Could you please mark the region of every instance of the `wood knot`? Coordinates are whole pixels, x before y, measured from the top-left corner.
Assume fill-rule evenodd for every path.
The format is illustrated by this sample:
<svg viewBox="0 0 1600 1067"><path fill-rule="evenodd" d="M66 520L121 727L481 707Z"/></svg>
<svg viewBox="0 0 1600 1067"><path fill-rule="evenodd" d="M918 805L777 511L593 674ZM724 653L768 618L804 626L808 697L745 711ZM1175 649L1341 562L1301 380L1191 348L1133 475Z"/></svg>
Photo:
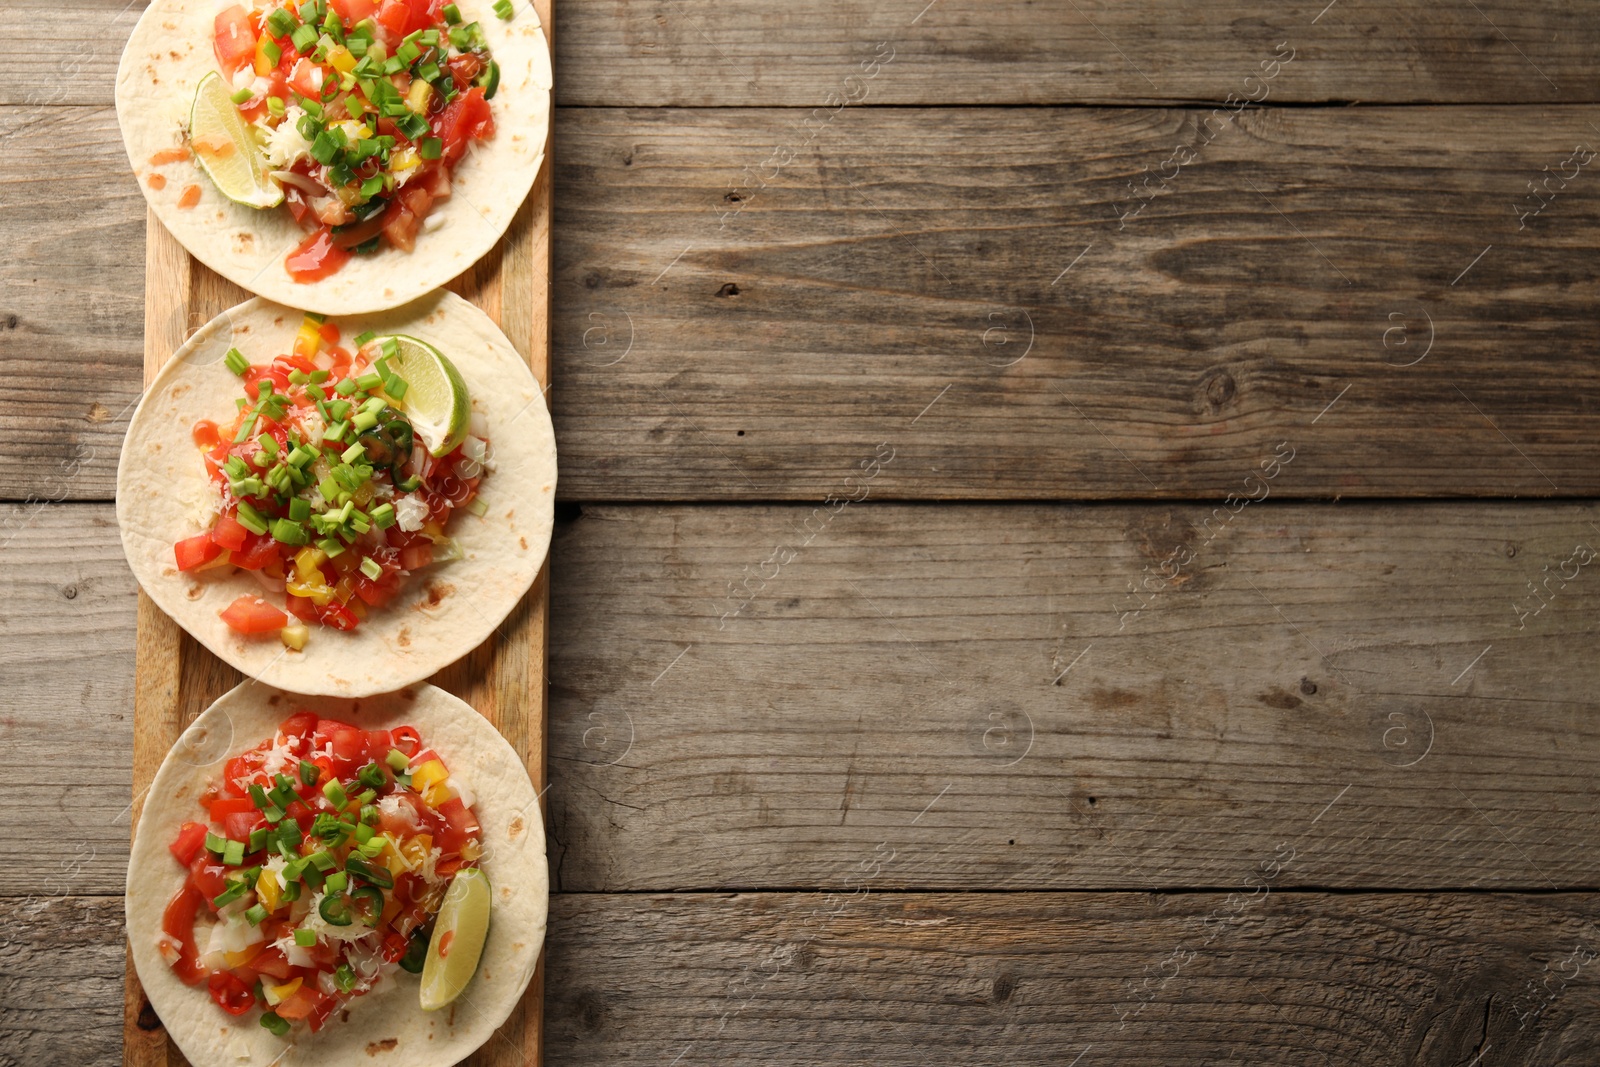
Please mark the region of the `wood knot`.
<svg viewBox="0 0 1600 1067"><path fill-rule="evenodd" d="M1236 382L1226 370L1219 370L1205 380L1203 390L1207 401L1213 411L1217 411L1233 399L1237 391Z"/></svg>
<svg viewBox="0 0 1600 1067"><path fill-rule="evenodd" d="M1018 980L1014 975L1002 973L993 979L991 999L994 1004L1005 1004L1011 999L1018 986Z"/></svg>
<svg viewBox="0 0 1600 1067"><path fill-rule="evenodd" d="M730 297L740 295L741 291L735 283L730 282L723 285L715 295L719 297Z"/></svg>
<svg viewBox="0 0 1600 1067"><path fill-rule="evenodd" d="M1315 695L1318 691L1318 686L1308 678L1302 678L1299 685L1301 693L1308 696Z"/></svg>
<svg viewBox="0 0 1600 1067"><path fill-rule="evenodd" d="M142 999L141 1004L136 1020L137 1027L146 1032L153 1032L162 1028L162 1022L147 999Z"/></svg>

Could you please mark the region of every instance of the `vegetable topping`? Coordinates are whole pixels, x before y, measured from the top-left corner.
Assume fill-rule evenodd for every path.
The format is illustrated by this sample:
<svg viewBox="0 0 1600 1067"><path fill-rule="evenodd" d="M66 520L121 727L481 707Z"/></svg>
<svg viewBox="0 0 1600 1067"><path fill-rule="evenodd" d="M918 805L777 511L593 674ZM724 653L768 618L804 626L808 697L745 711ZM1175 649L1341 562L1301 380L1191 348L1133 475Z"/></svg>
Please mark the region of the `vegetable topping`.
<svg viewBox="0 0 1600 1067"><path fill-rule="evenodd" d="M437 350L414 338L361 335L354 355L340 346L337 325L308 313L289 353L255 366L237 348L229 350L223 364L244 381L236 416L226 426L203 420L192 432L218 496L207 530L174 543L176 567L183 573L257 571L263 588L234 600L220 616L235 633L248 636L277 632L287 648L304 649L312 624L350 631L393 598L412 571L461 556L459 546L444 532L457 508L483 514L477 491L489 463L487 440L468 432L470 407L460 375ZM413 403L399 367L427 373ZM442 456L428 450L442 417L451 429Z"/></svg>
<svg viewBox="0 0 1600 1067"><path fill-rule="evenodd" d="M301 1023L317 1032L344 1003L371 990L394 965L419 972L427 955L434 920L460 871L482 879L476 865L483 854L480 826L461 785L412 727L371 731L301 710L284 722L274 736L231 760L202 796L203 818L183 824L169 848L189 873L166 909L159 938L161 955L186 984L203 984L222 1011L238 1017L260 1010L260 1025L282 1038ZM451 988L471 978L469 969Z"/></svg>
<svg viewBox="0 0 1600 1067"><path fill-rule="evenodd" d="M282 200L309 236L286 257L285 266L295 281L312 282L335 273L354 255L373 253L382 245L409 252L435 205L451 196L451 173L472 144L495 134L490 104L498 89L500 70L486 43L482 23L465 20L456 3L424 0L308 0L254 9L235 4L216 15L213 45L226 89L224 103L236 109L251 130L250 141L237 146L256 157L273 190L221 191L247 206L269 208ZM501 20L513 17L510 0L492 9ZM190 131L197 155L204 149Z"/></svg>

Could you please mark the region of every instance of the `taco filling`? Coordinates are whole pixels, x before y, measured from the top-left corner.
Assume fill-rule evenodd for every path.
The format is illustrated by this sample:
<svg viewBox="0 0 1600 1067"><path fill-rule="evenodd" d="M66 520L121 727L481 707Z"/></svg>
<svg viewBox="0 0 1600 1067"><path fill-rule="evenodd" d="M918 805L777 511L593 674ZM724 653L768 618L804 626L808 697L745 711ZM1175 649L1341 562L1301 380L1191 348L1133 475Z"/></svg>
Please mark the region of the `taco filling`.
<svg viewBox="0 0 1600 1067"><path fill-rule="evenodd" d="M205 819L184 823L168 849L190 873L165 908L158 945L162 958L185 984L205 986L220 1009L236 1017L260 1010L260 1024L281 1038L302 1021L315 1032L350 999L366 994L396 967L422 973L434 922L454 880L481 881L481 871L465 877L483 855L481 829L465 788L411 726L369 731L302 710L283 722L273 737L230 760L199 798ZM449 955L449 943L433 948L434 955Z"/></svg>
<svg viewBox="0 0 1600 1067"><path fill-rule="evenodd" d="M284 260L294 281L314 282L337 272L351 257L387 247L411 253L434 205L451 195L452 173L472 143L492 137L496 128L490 105L501 75L478 22L466 21L456 4L433 0L308 0L301 4L257 1L256 6L230 5L215 17L214 48L221 76L203 80L197 90L190 134L196 160L229 199L265 210L283 204L308 235ZM501 19L511 18L511 0L498 0L493 9Z"/></svg>
<svg viewBox="0 0 1600 1067"><path fill-rule="evenodd" d="M254 571L262 587L260 593L241 595L220 611L221 620L241 636L277 633L288 648L304 649L313 624L350 632L392 599L415 571L462 555L447 531L456 510L484 513L477 490L490 465L488 440L473 424L465 383L452 364L432 346L411 337L358 335L354 354L341 346L338 325L308 313L295 337L293 351L254 366L234 347L223 361L243 382L232 418L200 421L191 430L216 496L208 502L208 529L176 541L173 554L181 573Z"/></svg>

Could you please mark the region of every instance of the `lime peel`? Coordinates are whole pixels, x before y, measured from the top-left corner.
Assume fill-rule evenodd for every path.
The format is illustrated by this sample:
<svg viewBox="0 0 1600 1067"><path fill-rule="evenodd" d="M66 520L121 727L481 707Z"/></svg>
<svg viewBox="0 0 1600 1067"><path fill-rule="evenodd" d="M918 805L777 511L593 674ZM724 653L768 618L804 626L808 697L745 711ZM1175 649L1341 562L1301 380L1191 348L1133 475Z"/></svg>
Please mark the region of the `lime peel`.
<svg viewBox="0 0 1600 1067"><path fill-rule="evenodd" d="M268 176L267 160L250 127L232 100L229 86L217 72L210 72L197 86L190 114L190 143L197 163L221 193L231 201L254 209L270 209L284 203L283 188Z"/></svg>
<svg viewBox="0 0 1600 1067"><path fill-rule="evenodd" d="M441 457L458 448L468 435L471 416L471 403L466 383L454 365L432 345L413 337L393 335L399 352L388 359L389 369L406 383L405 397L399 402L415 432L434 457Z"/></svg>
<svg viewBox="0 0 1600 1067"><path fill-rule="evenodd" d="M422 973L419 994L420 1007L426 1011L440 1010L456 1000L476 973L488 930L493 893L487 876L480 868L465 868L455 874L437 914Z"/></svg>

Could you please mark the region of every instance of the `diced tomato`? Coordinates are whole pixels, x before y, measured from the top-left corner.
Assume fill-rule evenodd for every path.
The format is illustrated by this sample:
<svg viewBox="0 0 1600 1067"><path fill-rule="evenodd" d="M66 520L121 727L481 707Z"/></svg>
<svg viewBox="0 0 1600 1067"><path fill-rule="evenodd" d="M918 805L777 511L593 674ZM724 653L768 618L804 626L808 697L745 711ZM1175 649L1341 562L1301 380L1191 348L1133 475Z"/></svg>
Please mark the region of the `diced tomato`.
<svg viewBox="0 0 1600 1067"><path fill-rule="evenodd" d="M315 813L305 803L298 801L292 801L286 810L286 817L295 821L300 827L303 832L308 832L315 819Z"/></svg>
<svg viewBox="0 0 1600 1067"><path fill-rule="evenodd" d="M236 841L247 842L252 831L266 825L264 816L258 811L252 810L248 812L233 813L227 816L223 821L226 837Z"/></svg>
<svg viewBox="0 0 1600 1067"><path fill-rule="evenodd" d="M302 96L315 100L321 99L322 85L326 83L329 70L307 58L301 58L296 61L288 80L289 87Z"/></svg>
<svg viewBox="0 0 1600 1067"><path fill-rule="evenodd" d="M390 246L409 253L414 249L416 234L420 226L420 221L415 214L399 202L393 204L381 215L382 231Z"/></svg>
<svg viewBox="0 0 1600 1067"><path fill-rule="evenodd" d="M342 727L329 731L321 731L332 745L332 766L335 774L342 778L350 777L369 760L366 732L355 727Z"/></svg>
<svg viewBox="0 0 1600 1067"><path fill-rule="evenodd" d="M195 917L202 900L201 891L187 881L165 908L162 923L163 932L179 942L180 959L172 965L175 974L187 984L195 984L205 975L199 964L193 929Z"/></svg>
<svg viewBox="0 0 1600 1067"><path fill-rule="evenodd" d="M319 333L324 343L330 346L335 345L340 341L341 335L340 330L336 323L329 321L325 321L319 328Z"/></svg>
<svg viewBox="0 0 1600 1067"><path fill-rule="evenodd" d="M223 551L222 547L214 542L208 532L177 541L174 547L178 569L183 572L195 570L214 560Z"/></svg>
<svg viewBox="0 0 1600 1067"><path fill-rule="evenodd" d="M433 547L431 543L425 543L407 546L401 550L399 560L402 569L409 571L418 570L431 564L433 560Z"/></svg>
<svg viewBox="0 0 1600 1067"><path fill-rule="evenodd" d="M214 973L208 981L208 989L213 1000L228 1013L236 1016L245 1014L255 1006L255 997L253 991L238 978L226 971Z"/></svg>
<svg viewBox="0 0 1600 1067"><path fill-rule="evenodd" d="M459 854L462 846L468 839L480 837L481 827L472 811L456 796L438 807L439 814L445 821L445 828L435 839L435 845L446 855Z"/></svg>
<svg viewBox="0 0 1600 1067"><path fill-rule="evenodd" d="M212 822L222 822L230 815L256 811L253 801L247 797L228 797L215 800L209 806L209 814ZM250 764L241 756L229 762L226 772L230 779L243 780L249 773Z"/></svg>
<svg viewBox="0 0 1600 1067"><path fill-rule="evenodd" d="M488 138L494 131L494 122L487 102L480 87L474 86L451 102L437 118L434 129L443 142L442 159L449 164L457 162L464 153L469 140Z"/></svg>
<svg viewBox="0 0 1600 1067"><path fill-rule="evenodd" d="M377 580L368 579L364 574L358 572L354 579L355 592L362 601L372 607L382 607L391 600L398 590L399 586L398 572L383 575Z"/></svg>
<svg viewBox="0 0 1600 1067"><path fill-rule="evenodd" d="M214 21L214 49L218 62L224 73L230 77L239 69L251 61L256 49L256 33L245 7L235 4L218 13Z"/></svg>
<svg viewBox="0 0 1600 1067"><path fill-rule="evenodd" d="M313 282L332 275L348 261L350 253L334 245L328 228L324 227L304 240L290 253L285 262L287 271L295 281L303 283Z"/></svg>
<svg viewBox="0 0 1600 1067"><path fill-rule="evenodd" d="M410 7L402 0L383 0L377 10L377 21L394 34L402 36L412 31L408 28L412 15Z"/></svg>
<svg viewBox="0 0 1600 1067"><path fill-rule="evenodd" d="M220 613L222 620L234 631L247 636L278 631L288 624L288 616L281 610L269 604L260 597L247 594L238 598Z"/></svg>
<svg viewBox="0 0 1600 1067"><path fill-rule="evenodd" d="M291 716L282 723L279 730L286 738L309 742L317 730L318 719L316 715L309 711L300 711Z"/></svg>
<svg viewBox="0 0 1600 1067"><path fill-rule="evenodd" d="M372 17L378 6L376 0L330 0L330 5L333 9L344 21L347 25L351 25L364 19Z"/></svg>
<svg viewBox="0 0 1600 1067"><path fill-rule="evenodd" d="M280 558L278 543L269 535L248 532L243 546L231 555L230 562L234 565L247 570L260 570Z"/></svg>
<svg viewBox="0 0 1600 1067"><path fill-rule="evenodd" d="M202 851L190 865L190 875L188 882L204 899L208 906L210 901L227 888L225 867L211 860L208 854Z"/></svg>
<svg viewBox="0 0 1600 1067"><path fill-rule="evenodd" d="M211 531L211 539L220 547L231 551L242 549L249 532L244 526L238 523L232 512L225 512L218 517Z"/></svg>
<svg viewBox="0 0 1600 1067"><path fill-rule="evenodd" d="M203 419L196 422L192 428L191 435L196 445L203 450L209 450L218 446L220 439L216 423L208 419Z"/></svg>
<svg viewBox="0 0 1600 1067"><path fill-rule="evenodd" d="M176 838L169 846L170 851L181 864L188 866L201 851L208 832L208 826L195 822L185 822Z"/></svg>
<svg viewBox="0 0 1600 1067"><path fill-rule="evenodd" d="M283 953L275 947L268 947L250 961L251 968L260 973L282 980L286 980L292 977L294 972Z"/></svg>
<svg viewBox="0 0 1600 1067"><path fill-rule="evenodd" d="M316 606L310 598L298 596L294 594L286 594L286 598L288 610L297 618L305 622L314 622L318 619Z"/></svg>
<svg viewBox="0 0 1600 1067"><path fill-rule="evenodd" d="M399 807L410 811L399 810L390 812L387 805L379 810L380 828L385 832L401 835L416 832L416 827L424 822L423 814L426 809L413 792L398 792L392 795L398 797Z"/></svg>

